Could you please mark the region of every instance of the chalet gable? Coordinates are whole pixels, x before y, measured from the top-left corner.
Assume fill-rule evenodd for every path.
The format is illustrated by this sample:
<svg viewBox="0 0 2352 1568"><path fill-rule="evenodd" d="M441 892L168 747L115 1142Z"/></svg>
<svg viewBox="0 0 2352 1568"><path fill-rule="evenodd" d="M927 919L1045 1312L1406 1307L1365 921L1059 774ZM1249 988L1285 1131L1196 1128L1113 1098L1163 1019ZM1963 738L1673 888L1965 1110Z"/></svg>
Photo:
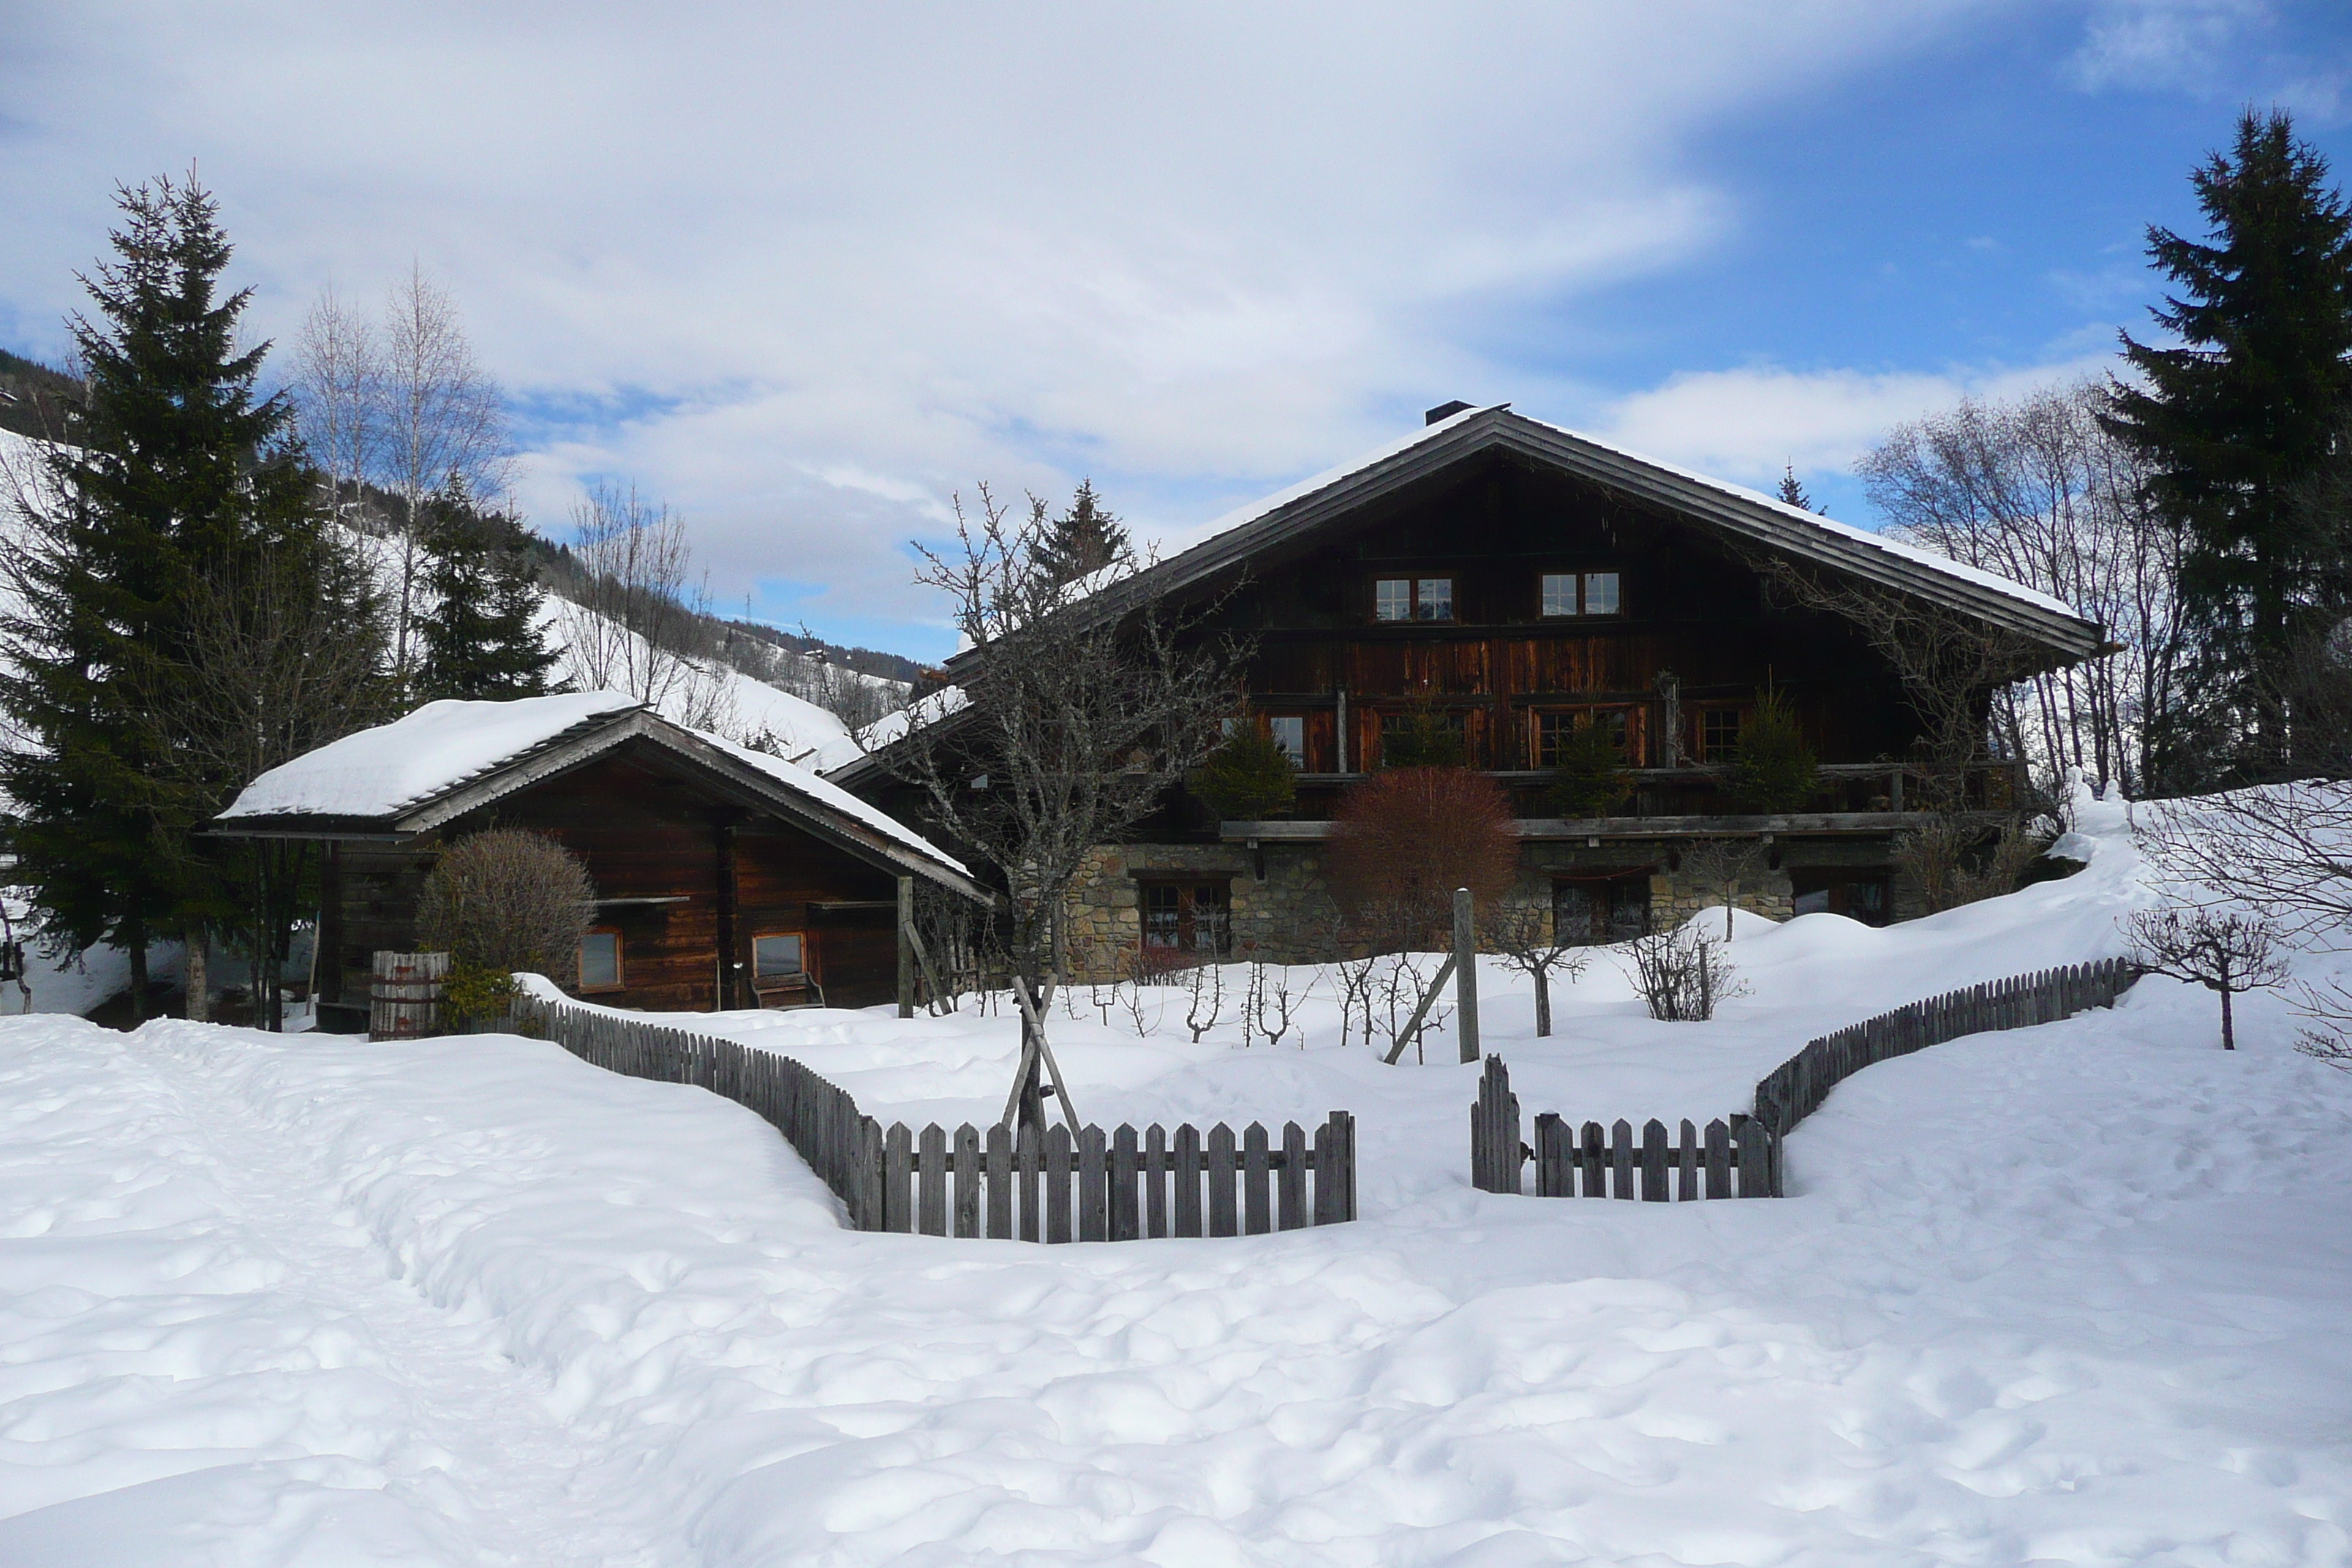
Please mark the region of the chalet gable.
<svg viewBox="0 0 2352 1568"><path fill-rule="evenodd" d="M395 843L414 839L531 787L624 751L691 779L719 800L783 821L879 868L916 876L982 902L987 898L958 861L888 816L795 764L671 722L625 695L598 692L501 701L446 701L428 704L403 719L346 737L257 777L211 825L218 836Z"/></svg>
<svg viewBox="0 0 2352 1568"><path fill-rule="evenodd" d="M1623 450L1496 405L1459 412L1366 457L1260 500L1209 525L1191 547L1087 595L1077 608L1083 615L1122 616L1198 585L1227 579L1265 559L1359 525L1387 501L1493 453L1582 481L1615 498L1665 511L1736 543L1749 545L1978 618L2044 648L2053 663L2070 663L2095 655L2103 640L2100 627L2061 602L2000 577L1799 509L1757 492Z"/></svg>

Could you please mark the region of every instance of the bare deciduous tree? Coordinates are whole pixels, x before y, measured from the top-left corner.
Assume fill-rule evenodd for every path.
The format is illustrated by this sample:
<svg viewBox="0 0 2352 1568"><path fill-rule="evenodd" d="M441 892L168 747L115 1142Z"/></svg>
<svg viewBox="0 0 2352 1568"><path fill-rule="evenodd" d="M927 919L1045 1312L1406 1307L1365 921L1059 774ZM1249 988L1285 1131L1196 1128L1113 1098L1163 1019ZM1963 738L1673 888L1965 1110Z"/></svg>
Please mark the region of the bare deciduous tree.
<svg viewBox="0 0 2352 1568"><path fill-rule="evenodd" d="M1539 902L1506 900L1490 909L1482 923L1487 943L1507 966L1530 976L1534 986L1537 1037L1549 1037L1552 1032L1550 984L1555 972L1570 981L1580 974L1590 959L1586 949L1559 943L1550 910Z"/></svg>
<svg viewBox="0 0 2352 1568"><path fill-rule="evenodd" d="M560 600L569 679L577 689L623 691L690 728L730 733L738 727L732 688L709 636L708 596L697 582L682 516L642 500L635 487L599 484L573 506L572 581L563 585Z"/></svg>
<svg viewBox="0 0 2352 1568"><path fill-rule="evenodd" d="M2073 765L2103 790L2112 779L2132 795L2143 792L2156 727L2178 709L2191 640L2178 586L2186 534L2148 500L2145 458L2113 435L2101 419L2107 395L2099 382L2034 392L2010 403L1964 402L1953 409L1897 426L1858 465L1869 495L1902 539L2056 597L2099 622L2122 652L2079 665L2037 672L1996 692L1996 725L2051 773Z"/></svg>
<svg viewBox="0 0 2352 1568"><path fill-rule="evenodd" d="M377 423L382 483L401 503L400 571L394 636L394 668L404 679L410 668L415 592L426 500L457 475L473 495L488 498L505 491L509 477L509 441L503 395L497 383L478 365L451 299L415 266L390 295L382 345Z"/></svg>
<svg viewBox="0 0 2352 1568"><path fill-rule="evenodd" d="M1069 888L1097 846L1123 841L1215 743L1243 649L1228 638L1202 634L1206 609L1180 612L1151 605L1119 618L1086 614L1077 585L1058 582L1045 564L1053 527L1044 502L1033 497L1024 515L1001 504L982 487L975 515L958 498L956 543L940 552L923 546L919 581L943 593L968 647L961 680L969 703L948 721L912 725L898 754L900 772L923 788L938 830L991 868L1009 897L1006 929L1014 999L1023 1010L1025 1041L1014 1094L1022 1122L1042 1127L1045 1008L1055 976L1055 932Z"/></svg>
<svg viewBox="0 0 2352 1568"><path fill-rule="evenodd" d="M323 290L306 315L295 345L293 392L299 429L314 460L320 466L336 515L364 528L364 485L375 471L384 425L383 374L381 349L370 321L345 305L330 288Z"/></svg>
<svg viewBox="0 0 2352 1568"><path fill-rule="evenodd" d="M1713 891L1719 891L1724 902L1724 941L1728 943L1734 938L1734 910L1740 880L1766 861L1768 850L1760 839L1700 839L1680 851L1680 869L1686 879Z"/></svg>
<svg viewBox="0 0 2352 1568"><path fill-rule="evenodd" d="M2233 910L2173 905L2136 913L2130 923L2133 960L2144 970L2202 985L2221 994L2222 1048L2234 1050L2232 999L2235 994L2284 984L2289 976L2275 928L2260 916Z"/></svg>
<svg viewBox="0 0 2352 1568"><path fill-rule="evenodd" d="M385 616L362 559L338 536L325 532L270 541L219 563L184 586L180 609L185 659L141 684L139 721L169 737L184 786L196 793L199 818L224 809L235 790L267 771L397 712L387 668ZM257 1027L282 1027L276 977L288 952L310 846L299 839L257 841L232 874L247 882L245 915ZM201 1016L205 976L189 975L191 1016ZM198 839L186 846L189 855L211 856L215 841ZM188 945L197 971L203 969L199 934Z"/></svg>
<svg viewBox="0 0 2352 1568"><path fill-rule="evenodd" d="M2259 910L2286 935L2328 948L2341 948L2352 921L2352 782L2313 780L2242 790L2198 800L2176 801L2141 808L2134 828L2140 848L2181 880L2210 890L2211 902L2236 902Z"/></svg>

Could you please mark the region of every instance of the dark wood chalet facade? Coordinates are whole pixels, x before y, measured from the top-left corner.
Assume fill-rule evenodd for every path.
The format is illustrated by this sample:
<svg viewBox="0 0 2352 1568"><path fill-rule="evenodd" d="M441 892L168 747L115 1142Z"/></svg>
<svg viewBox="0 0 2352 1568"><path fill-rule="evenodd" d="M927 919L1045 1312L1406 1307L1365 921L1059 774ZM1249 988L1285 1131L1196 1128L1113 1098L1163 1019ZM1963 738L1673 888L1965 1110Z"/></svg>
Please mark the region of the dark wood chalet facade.
<svg viewBox="0 0 2352 1568"><path fill-rule="evenodd" d="M318 997L323 1027L365 1028L372 953L415 950L417 898L442 849L469 833L494 826L541 832L582 856L596 890L592 927L570 972L550 976L569 992L605 1005L662 1012L817 1005L862 1007L896 995L898 878L917 876L961 896L985 900L955 862L897 824L794 765L670 723L627 699L608 693L500 702L435 703L397 722L338 742L257 781L213 826L220 835L312 839L324 847ZM368 776L405 757L412 771L388 789L399 799L352 802ZM464 744L467 725L488 738Z"/></svg>
<svg viewBox="0 0 2352 1568"><path fill-rule="evenodd" d="M1176 797L1133 843L1104 847L1068 912L1072 954L1082 968L1107 969L1137 945L1246 948L1282 958L1328 955L1339 931L1319 865L1338 796L1381 763L1385 736L1423 704L1461 732L1470 761L1507 785L1521 820L1523 898L1549 904L1562 941L1615 940L1699 907L1706 896L1681 876L1681 851L1696 837L1769 837L1766 870L1743 883L1741 903L1778 917L1825 910L1878 923L1918 911L1917 893L1895 875L1891 850L1918 802L1902 766L1919 731L1898 676L1855 626L1832 615L1792 608L1768 594L1760 562L1777 554L1813 571L1911 595L1995 627L2025 653L2019 675L2093 656L2100 628L2042 595L1739 489L1675 470L1499 408L1438 410L1420 436L1238 515L1203 542L1089 597L1091 614L1229 594L1219 620L1255 639L1248 702L1300 765L1297 807L1284 821L1218 821L1190 797ZM1768 687L1789 701L1823 765L1824 789L1802 812L1772 818L1741 814L1718 773ZM1570 821L1550 815L1555 746L1576 723L1596 720L1622 733L1639 787L1617 816ZM885 749L828 776L915 818ZM1992 763L1971 784L1978 805L2001 805L2011 766Z"/></svg>

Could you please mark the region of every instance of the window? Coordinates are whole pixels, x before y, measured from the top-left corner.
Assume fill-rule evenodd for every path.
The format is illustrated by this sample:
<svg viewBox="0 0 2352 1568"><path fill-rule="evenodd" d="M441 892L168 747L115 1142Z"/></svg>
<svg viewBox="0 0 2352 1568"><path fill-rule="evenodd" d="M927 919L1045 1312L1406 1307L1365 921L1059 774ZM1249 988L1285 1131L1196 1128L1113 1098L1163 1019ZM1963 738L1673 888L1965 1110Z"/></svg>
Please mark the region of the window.
<svg viewBox="0 0 2352 1568"><path fill-rule="evenodd" d="M1800 915L1825 912L1838 914L1867 925L1881 926L1887 924L1889 874L1882 869L1833 868L1792 868L1789 873L1794 896L1793 913Z"/></svg>
<svg viewBox="0 0 2352 1568"><path fill-rule="evenodd" d="M1223 881L1139 879L1143 945L1147 951L1165 955L1181 954L1218 959L1229 955L1231 943L1230 886Z"/></svg>
<svg viewBox="0 0 2352 1568"><path fill-rule="evenodd" d="M590 930L582 936L579 955L579 989L583 992L619 990L625 987L621 936L617 931L607 929Z"/></svg>
<svg viewBox="0 0 2352 1568"><path fill-rule="evenodd" d="M1297 715L1270 716L1267 721L1269 733L1274 742L1286 752L1294 767L1305 767L1305 718Z"/></svg>
<svg viewBox="0 0 2352 1568"><path fill-rule="evenodd" d="M756 934L753 940L753 976L755 987L775 985L795 985L806 983L804 936L800 932Z"/></svg>
<svg viewBox="0 0 2352 1568"><path fill-rule="evenodd" d="M1559 946L1576 946L1626 942L1648 933L1650 923L1650 885L1646 871L1562 879L1555 882L1553 898L1554 938Z"/></svg>
<svg viewBox="0 0 2352 1568"><path fill-rule="evenodd" d="M1380 715L1381 765L1385 766L1467 766L1468 748L1465 717L1460 710L1413 710L1384 712Z"/></svg>
<svg viewBox="0 0 2352 1568"><path fill-rule="evenodd" d="M1453 579L1449 577L1423 577L1416 578L1385 578L1375 581L1375 617L1381 621L1423 620L1438 621L1454 619Z"/></svg>
<svg viewBox="0 0 2352 1568"><path fill-rule="evenodd" d="M1622 612L1621 574L1612 572L1544 574L1541 578L1541 614L1548 618L1583 616L1616 616Z"/></svg>
<svg viewBox="0 0 2352 1568"><path fill-rule="evenodd" d="M1541 711L1537 714L1534 734L1537 768L1551 768L1562 766L1562 751L1580 725L1597 722L1608 731L1621 759L1632 763L1633 726L1631 710L1620 709L1587 709Z"/></svg>
<svg viewBox="0 0 2352 1568"><path fill-rule="evenodd" d="M1703 709L1699 714L1700 732L1700 761L1710 765L1734 760L1738 748L1741 731L1741 711L1736 708Z"/></svg>

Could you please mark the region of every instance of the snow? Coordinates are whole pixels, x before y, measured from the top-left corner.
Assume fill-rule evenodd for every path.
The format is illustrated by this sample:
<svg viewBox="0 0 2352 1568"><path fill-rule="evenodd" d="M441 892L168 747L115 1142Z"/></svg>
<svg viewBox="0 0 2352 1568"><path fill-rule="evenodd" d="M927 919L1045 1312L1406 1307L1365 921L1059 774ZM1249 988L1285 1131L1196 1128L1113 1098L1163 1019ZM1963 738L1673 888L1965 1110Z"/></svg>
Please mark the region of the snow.
<svg viewBox="0 0 2352 1568"><path fill-rule="evenodd" d="M591 692L503 700L444 700L428 703L396 721L347 736L259 775L221 816L235 818L290 813L385 817L473 778L587 721L639 707L635 699L612 691Z"/></svg>
<svg viewBox="0 0 2352 1568"><path fill-rule="evenodd" d="M502 700L446 700L430 703L396 721L339 740L259 776L220 816L227 819L289 814L387 817L481 775L584 722L643 706L624 694L602 691ZM762 774L960 873L964 867L896 820L802 766L708 732L689 731Z"/></svg>
<svg viewBox="0 0 2352 1568"><path fill-rule="evenodd" d="M2352 1077L2293 1053L2284 1002L2248 998L2241 1052L2221 1054L2208 994L2150 978L2113 1012L1937 1047L1853 1078L1790 1138L1789 1200L1661 1205L1504 1197L1468 1189L1464 1116L1475 1077L1437 1039L1425 1067L1382 1068L1311 1023L1305 1049L1055 1019L1057 1051L1089 1118L1360 1114L1361 1221L1285 1236L1053 1247L845 1232L831 1196L757 1118L698 1089L604 1075L544 1043L478 1036L390 1047L166 1023L124 1037L66 1018L0 1022L0 1563L46 1564L1458 1563L2325 1563L2352 1561L2352 1348L2340 1321L2352 1275ZM2116 808L2083 809L2096 852L2078 877L1887 931L1822 915L1742 925L1731 947L1754 988L1713 1025L1650 1025L1601 961L1559 994L1559 1036L1528 1038L1526 990L1486 973L1487 1026L1528 1112L1716 1114L1818 1027L1967 981L2117 951L2116 918L2151 897ZM899 1022L883 1010L699 1018L793 1051L886 1113L996 1110L1016 1032L1004 1016Z"/></svg>
<svg viewBox="0 0 2352 1568"><path fill-rule="evenodd" d="M968 868L889 815L821 777L807 767L736 744L721 736L704 734L702 738L769 776L896 841L935 862L968 875Z"/></svg>

